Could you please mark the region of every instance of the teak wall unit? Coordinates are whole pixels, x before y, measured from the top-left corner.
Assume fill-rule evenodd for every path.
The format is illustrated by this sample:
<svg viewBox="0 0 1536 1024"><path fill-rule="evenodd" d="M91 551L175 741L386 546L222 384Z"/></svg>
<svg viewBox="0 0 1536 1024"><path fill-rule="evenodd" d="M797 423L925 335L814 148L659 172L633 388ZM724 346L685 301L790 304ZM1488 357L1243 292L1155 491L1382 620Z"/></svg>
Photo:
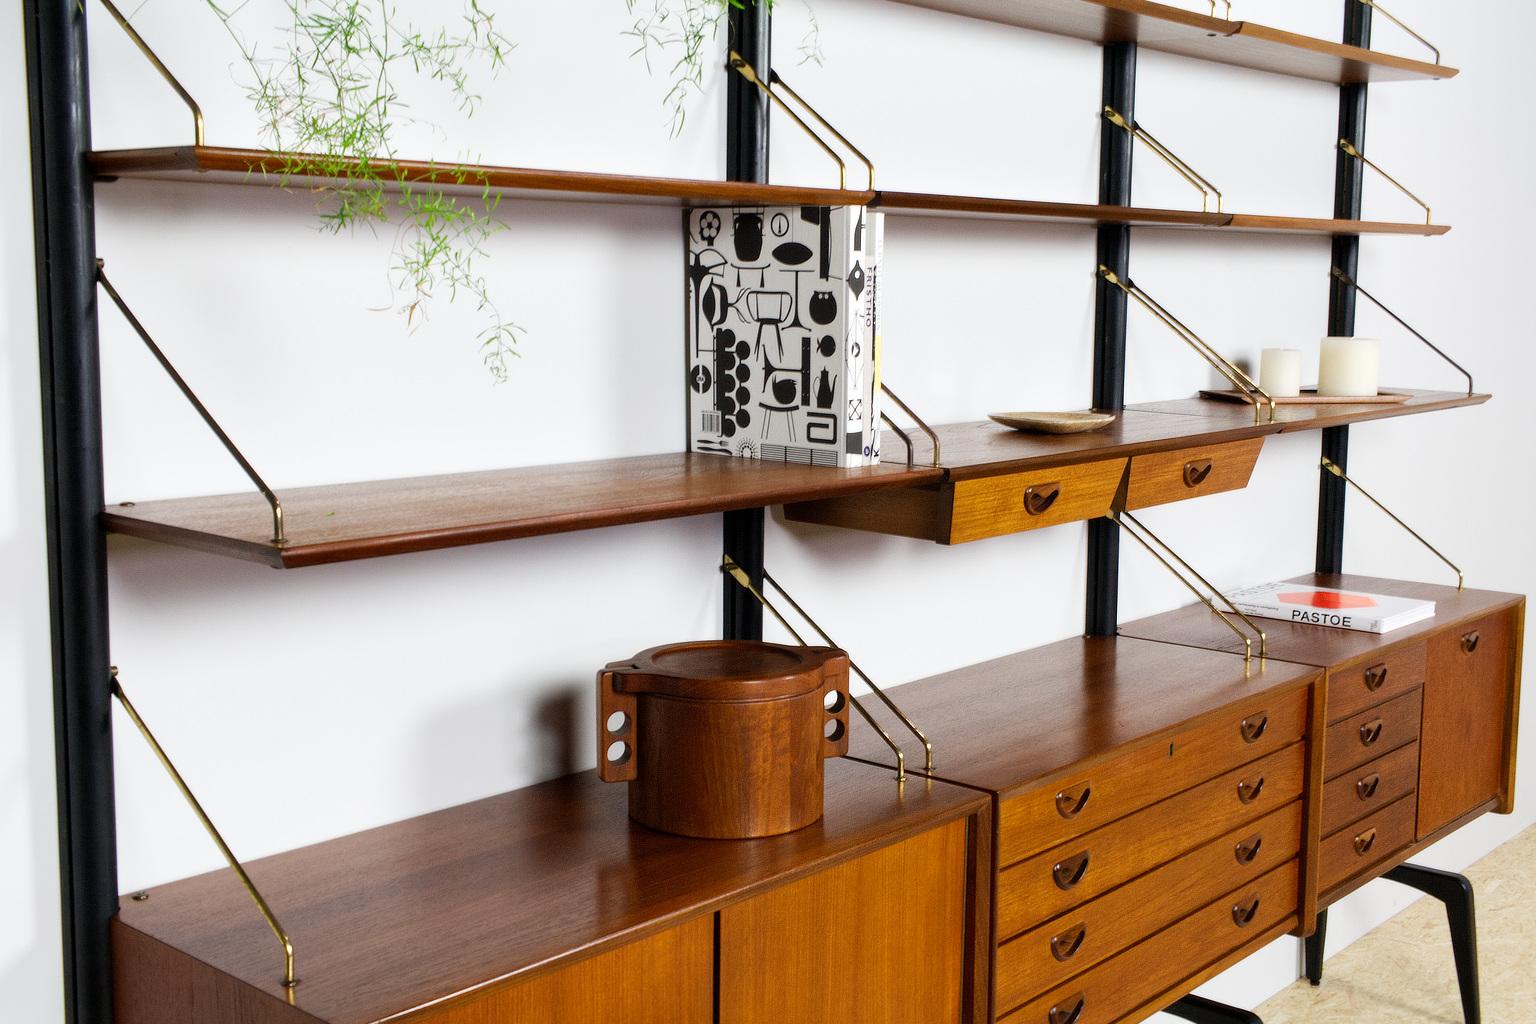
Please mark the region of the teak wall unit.
<svg viewBox="0 0 1536 1024"><path fill-rule="evenodd" d="M309 181L302 166L272 153L203 146L93 153L86 82L86 3L24 0L32 120L69 1021L174 1024L594 1022L922 1021L1133 1024L1281 933L1309 933L1320 909L1481 812L1510 810L1524 599L1375 580L1350 582L1433 595L1443 606L1435 621L1385 637L1272 627L1270 659L1249 665L1205 609L1177 611L1123 627L1117 621L1119 511L1245 487L1266 436L1321 429L1325 456L1345 467L1349 423L1483 403L1484 394L1416 390L1404 404L1284 408L1271 420L1203 399L1124 405L1126 293L1098 280L1093 406L1122 414L1110 430L1072 437L1029 437L977 422L940 427L941 459L919 439L914 463L843 472L681 454L283 491L288 538L273 542L266 504L254 493L104 506L93 203L95 183L131 178L269 187ZM762 585L765 506L784 504L791 519L959 543L1076 520L1090 523L1087 636L898 688L939 749L935 772L893 785L887 751L861 729L850 759L829 764L826 818L790 836L728 844L660 835L627 820L623 792L585 773L258 861L249 867L300 945L299 987L282 987L275 944L230 871L213 872L118 901L104 537L109 530L283 569L721 511L724 552ZM1331 217L1281 217L1136 208L1130 193L1132 136L1105 124L1097 204L768 185L769 101L741 76L728 75L727 181L691 181L499 167L471 168L475 182L516 198L664 204L867 204L894 215L1079 222L1097 231L1099 265L1128 278L1131 227L1331 236L1334 267L1355 276L1360 234L1440 235L1445 226L1360 220L1361 165L1341 152ZM1137 47L1341 85L1340 137L1362 148L1366 82L1451 77L1455 69L1369 50L1371 7L1346 0L1343 45L1140 0L900 0L914 5L1104 44L1104 103L1133 120ZM1341 571L1345 483L1322 473L1317 571ZM755 68L772 68L768 9L752 4L730 14L730 43ZM762 607L729 578L724 581L724 636L760 638ZM1353 334L1354 289L1333 279L1329 333ZM431 181L440 169L406 162L407 176Z"/></svg>

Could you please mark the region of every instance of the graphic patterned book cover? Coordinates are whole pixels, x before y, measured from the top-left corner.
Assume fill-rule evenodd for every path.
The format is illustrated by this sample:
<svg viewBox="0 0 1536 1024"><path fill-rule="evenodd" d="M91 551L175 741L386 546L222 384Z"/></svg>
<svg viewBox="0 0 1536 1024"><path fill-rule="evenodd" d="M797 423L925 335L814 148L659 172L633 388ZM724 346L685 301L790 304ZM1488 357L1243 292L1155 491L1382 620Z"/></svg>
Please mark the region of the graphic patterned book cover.
<svg viewBox="0 0 1536 1024"><path fill-rule="evenodd" d="M691 451L815 465L853 467L878 462L878 325L874 302L881 215L862 207L699 208L687 212L687 325L689 446Z"/></svg>

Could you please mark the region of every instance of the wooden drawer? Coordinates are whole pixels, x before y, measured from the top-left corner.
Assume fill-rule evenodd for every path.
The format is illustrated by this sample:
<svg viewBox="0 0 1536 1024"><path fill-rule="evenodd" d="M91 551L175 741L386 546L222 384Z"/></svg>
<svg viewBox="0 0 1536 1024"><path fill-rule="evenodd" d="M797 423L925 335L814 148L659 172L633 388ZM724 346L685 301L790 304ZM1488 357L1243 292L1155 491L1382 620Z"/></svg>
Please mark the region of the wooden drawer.
<svg viewBox="0 0 1536 1024"><path fill-rule="evenodd" d="M1263 437L1194 448L1136 456L1130 460L1130 476L1126 507L1133 510L1213 493L1240 489L1247 486L1263 443Z"/></svg>
<svg viewBox="0 0 1536 1024"><path fill-rule="evenodd" d="M1130 749L1090 769L1057 779L1050 785L1002 801L999 817L999 864L1008 865L1101 826L1233 768L1269 754L1301 739L1307 730L1310 691L1306 687L1239 704L1203 725Z"/></svg>
<svg viewBox="0 0 1536 1024"><path fill-rule="evenodd" d="M1114 459L1022 473L975 478L953 482L949 489L952 496L946 543L958 543L1106 516L1126 470L1126 459Z"/></svg>
<svg viewBox="0 0 1536 1024"><path fill-rule="evenodd" d="M1125 473L1128 460L1120 458L1019 473L970 478L932 487L899 489L784 505L785 519L806 522L955 544L1106 516Z"/></svg>
<svg viewBox="0 0 1536 1024"><path fill-rule="evenodd" d="M996 989L998 1006L1014 1006L1060 984L1176 922L1193 908L1204 906L1221 894L1229 892L1294 859L1300 850L1303 819L1303 806L1298 800L1264 818L1244 826L1069 913L999 945L996 958ZM998 934L1017 922L998 920Z"/></svg>
<svg viewBox="0 0 1536 1024"><path fill-rule="evenodd" d="M1428 669L1424 692L1424 714L1418 823L1420 836L1425 836L1504 793L1506 764L1514 758L1510 723L1518 652L1515 613L1507 610L1433 636L1428 643Z"/></svg>
<svg viewBox="0 0 1536 1024"><path fill-rule="evenodd" d="M998 916L1018 926L1029 927L1059 915L1248 822L1252 822L1300 797L1305 771L1305 744L1294 744L1255 763L1237 769L1002 871L997 886Z"/></svg>
<svg viewBox="0 0 1536 1024"><path fill-rule="evenodd" d="M1327 720L1332 723L1404 694L1425 682L1426 645L1421 641L1392 650L1382 657L1357 663L1329 674Z"/></svg>
<svg viewBox="0 0 1536 1024"><path fill-rule="evenodd" d="M1214 961L1257 940L1276 927L1294 920L1297 913L1299 872L1293 860L1252 883L1236 889L1156 935L1085 974L1015 1009L998 1000L999 1024L1112 1024Z"/></svg>
<svg viewBox="0 0 1536 1024"><path fill-rule="evenodd" d="M1337 777L1325 785L1323 793L1322 835L1327 836L1397 800L1416 791L1419 767L1419 744L1412 743Z"/></svg>
<svg viewBox="0 0 1536 1024"><path fill-rule="evenodd" d="M1415 689L1409 693L1329 726L1326 735L1324 758L1324 777L1331 780L1418 738L1420 729L1423 695L1422 689Z"/></svg>
<svg viewBox="0 0 1536 1024"><path fill-rule="evenodd" d="M1334 834L1321 843L1319 855L1319 889L1324 894L1411 843L1415 839L1416 802L1412 795L1401 799L1374 814Z"/></svg>

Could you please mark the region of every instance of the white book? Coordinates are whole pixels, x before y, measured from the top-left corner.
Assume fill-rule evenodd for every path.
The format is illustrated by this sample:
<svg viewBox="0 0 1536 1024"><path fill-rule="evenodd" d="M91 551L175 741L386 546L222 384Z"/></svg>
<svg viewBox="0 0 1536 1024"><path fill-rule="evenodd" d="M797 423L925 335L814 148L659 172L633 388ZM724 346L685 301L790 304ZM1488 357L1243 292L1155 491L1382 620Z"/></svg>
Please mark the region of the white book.
<svg viewBox="0 0 1536 1024"><path fill-rule="evenodd" d="M1297 583L1274 582L1239 590L1228 595L1233 604L1247 615L1382 634L1433 617L1436 605L1434 601L1320 587Z"/></svg>

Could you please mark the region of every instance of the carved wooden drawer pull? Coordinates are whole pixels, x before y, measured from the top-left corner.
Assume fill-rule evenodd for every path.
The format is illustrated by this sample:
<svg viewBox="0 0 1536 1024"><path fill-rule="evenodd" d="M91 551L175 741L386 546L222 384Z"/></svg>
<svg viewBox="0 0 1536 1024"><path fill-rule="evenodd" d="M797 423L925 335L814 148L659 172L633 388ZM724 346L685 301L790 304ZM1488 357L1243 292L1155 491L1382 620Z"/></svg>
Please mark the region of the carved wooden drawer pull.
<svg viewBox="0 0 1536 1024"><path fill-rule="evenodd" d="M1262 835L1255 835L1235 845L1235 858L1240 865L1247 865L1252 863L1260 852L1263 842Z"/></svg>
<svg viewBox="0 0 1536 1024"><path fill-rule="evenodd" d="M1055 805L1058 812L1061 817L1069 820L1075 818L1086 806L1091 796L1092 791L1089 783L1076 787L1069 787L1057 792L1055 799Z"/></svg>
<svg viewBox="0 0 1536 1024"><path fill-rule="evenodd" d="M1477 648L1480 641L1480 632L1475 630L1461 637L1461 646L1463 651L1468 654L1473 653Z"/></svg>
<svg viewBox="0 0 1536 1024"><path fill-rule="evenodd" d="M1372 692L1379 691L1388 679L1389 667L1384 664L1380 664L1366 669L1364 679L1367 689Z"/></svg>
<svg viewBox="0 0 1536 1024"><path fill-rule="evenodd" d="M1049 510L1060 496L1061 488L1060 482L1028 487L1024 493L1024 506L1027 513L1032 516L1040 516Z"/></svg>
<svg viewBox="0 0 1536 1024"><path fill-rule="evenodd" d="M1086 924L1079 924L1052 938L1050 943L1051 953L1058 962L1066 962L1078 953L1086 937Z"/></svg>
<svg viewBox="0 0 1536 1024"><path fill-rule="evenodd" d="M1051 1007L1047 1016L1048 1024L1077 1024L1083 1014L1085 1006L1085 997L1081 992L1058 1004Z"/></svg>
<svg viewBox="0 0 1536 1024"><path fill-rule="evenodd" d="M1052 873L1055 884L1062 890L1070 890L1080 883L1088 868L1090 860L1090 852L1086 850L1076 855L1063 860L1053 865Z"/></svg>
<svg viewBox="0 0 1536 1024"><path fill-rule="evenodd" d="M1359 736L1361 744L1366 747L1372 746L1379 740L1383 730L1383 721L1378 719L1360 727Z"/></svg>
<svg viewBox="0 0 1536 1024"><path fill-rule="evenodd" d="M1357 780L1356 791L1358 797L1362 802L1371 800L1376 794L1381 780L1379 774L1373 774Z"/></svg>
<svg viewBox="0 0 1536 1024"><path fill-rule="evenodd" d="M1200 459L1186 462L1183 471L1183 479L1187 488L1196 488L1208 478L1213 468L1213 462L1209 459Z"/></svg>
<svg viewBox="0 0 1536 1024"><path fill-rule="evenodd" d="M1262 712L1256 715L1246 718L1240 723L1240 731L1244 741L1251 744L1258 741L1266 732L1270 720L1267 712Z"/></svg>
<svg viewBox="0 0 1536 1024"><path fill-rule="evenodd" d="M1261 776L1254 780L1244 780L1239 782L1237 789L1240 802L1244 804L1251 804L1260 797L1265 783L1265 777Z"/></svg>
<svg viewBox="0 0 1536 1024"><path fill-rule="evenodd" d="M1232 909L1233 920L1240 927L1246 927L1252 923L1256 917L1261 903L1260 897L1256 896L1247 901L1236 904Z"/></svg>
<svg viewBox="0 0 1536 1024"><path fill-rule="evenodd" d="M1355 851L1359 856L1366 856L1373 847L1377 837L1377 830L1373 827L1356 836L1353 843Z"/></svg>

